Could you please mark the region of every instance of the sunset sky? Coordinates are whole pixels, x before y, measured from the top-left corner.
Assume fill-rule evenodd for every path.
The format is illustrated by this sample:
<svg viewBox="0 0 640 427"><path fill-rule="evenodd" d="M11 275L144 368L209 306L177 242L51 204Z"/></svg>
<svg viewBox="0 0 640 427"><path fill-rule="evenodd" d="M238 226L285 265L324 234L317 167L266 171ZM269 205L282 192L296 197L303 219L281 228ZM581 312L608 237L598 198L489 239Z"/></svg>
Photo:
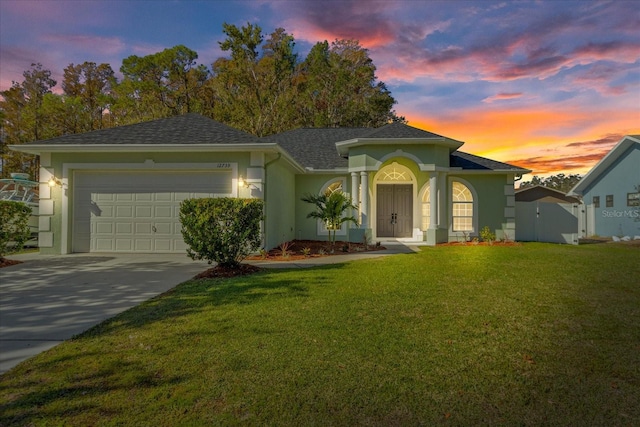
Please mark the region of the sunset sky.
<svg viewBox="0 0 640 427"><path fill-rule="evenodd" d="M410 125L466 142L461 150L528 168L536 175L585 173L625 134L640 134L640 8L637 1L401 1L340 0L170 1L50 1L0 0L0 91L9 88L12 81L22 82L22 73L37 61L52 71L59 91L65 66L84 62L109 63L116 72L127 55L147 55L182 43L199 53L198 63L209 65L223 54L217 43L225 38L221 28L224 22L241 26L249 22L260 25L266 35L280 26L295 37L297 51L302 58L317 41L355 38L368 50L377 68L378 79L385 82L398 102L395 111L408 119Z"/></svg>

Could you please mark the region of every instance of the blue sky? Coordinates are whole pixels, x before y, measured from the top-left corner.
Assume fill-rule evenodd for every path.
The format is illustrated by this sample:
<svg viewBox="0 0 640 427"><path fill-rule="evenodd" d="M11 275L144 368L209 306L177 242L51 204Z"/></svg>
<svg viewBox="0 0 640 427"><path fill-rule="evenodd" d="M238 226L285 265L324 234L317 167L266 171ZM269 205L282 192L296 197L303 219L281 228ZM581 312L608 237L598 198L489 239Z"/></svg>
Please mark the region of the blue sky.
<svg viewBox="0 0 640 427"><path fill-rule="evenodd" d="M396 112L410 120L408 124L467 142L462 150L531 168L535 174L584 173L625 134L640 134L640 9L635 1L528 1L506 2L482 1L328 1L316 0L196 1L174 0L54 1L0 0L0 91L9 88L12 81L22 81L22 74L34 61L51 70L60 90L63 69L71 63L107 62L117 71L126 56L151 54L182 43L199 53L199 63L209 65L222 54L217 43L225 38L221 28L224 22L241 26L249 22L260 25L266 35L281 26L295 37L298 52L303 58L314 43L325 40L356 39L368 50L377 68L377 77L385 82L398 102Z"/></svg>

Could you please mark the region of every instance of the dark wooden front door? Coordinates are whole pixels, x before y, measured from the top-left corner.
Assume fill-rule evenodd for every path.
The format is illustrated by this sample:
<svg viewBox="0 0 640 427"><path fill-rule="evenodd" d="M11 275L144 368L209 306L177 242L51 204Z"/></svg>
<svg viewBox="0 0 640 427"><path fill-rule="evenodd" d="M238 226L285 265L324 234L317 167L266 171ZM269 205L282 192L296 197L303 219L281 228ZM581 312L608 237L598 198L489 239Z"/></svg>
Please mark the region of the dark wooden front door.
<svg viewBox="0 0 640 427"><path fill-rule="evenodd" d="M377 184L377 237L412 237L413 215L413 189L411 184Z"/></svg>

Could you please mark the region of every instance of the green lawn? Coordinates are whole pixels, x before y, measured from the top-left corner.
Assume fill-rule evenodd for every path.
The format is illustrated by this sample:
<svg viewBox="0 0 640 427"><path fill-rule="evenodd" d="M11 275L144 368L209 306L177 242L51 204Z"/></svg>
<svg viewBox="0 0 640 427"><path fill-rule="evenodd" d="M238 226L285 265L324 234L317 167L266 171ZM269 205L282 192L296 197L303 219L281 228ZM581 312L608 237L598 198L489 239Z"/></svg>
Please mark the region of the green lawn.
<svg viewBox="0 0 640 427"><path fill-rule="evenodd" d="M560 425L593 426L640 425L640 248L608 245L565 246L546 244L528 244L513 247L483 246L424 248L420 254L402 255L306 270L269 271L235 279L190 281L26 362L0 377L0 425L124 425L147 426L202 425L368 425Z"/></svg>

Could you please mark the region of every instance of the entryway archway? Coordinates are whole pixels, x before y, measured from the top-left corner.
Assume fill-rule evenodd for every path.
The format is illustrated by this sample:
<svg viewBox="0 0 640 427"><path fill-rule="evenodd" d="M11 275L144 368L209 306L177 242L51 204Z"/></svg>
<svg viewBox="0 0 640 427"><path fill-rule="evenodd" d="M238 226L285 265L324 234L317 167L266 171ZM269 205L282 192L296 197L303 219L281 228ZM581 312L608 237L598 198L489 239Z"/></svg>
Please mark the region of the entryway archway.
<svg viewBox="0 0 640 427"><path fill-rule="evenodd" d="M376 234L378 238L382 237L401 238L412 237L413 229L413 210L414 186L415 180L413 175L407 167L394 162L381 169L376 176Z"/></svg>

